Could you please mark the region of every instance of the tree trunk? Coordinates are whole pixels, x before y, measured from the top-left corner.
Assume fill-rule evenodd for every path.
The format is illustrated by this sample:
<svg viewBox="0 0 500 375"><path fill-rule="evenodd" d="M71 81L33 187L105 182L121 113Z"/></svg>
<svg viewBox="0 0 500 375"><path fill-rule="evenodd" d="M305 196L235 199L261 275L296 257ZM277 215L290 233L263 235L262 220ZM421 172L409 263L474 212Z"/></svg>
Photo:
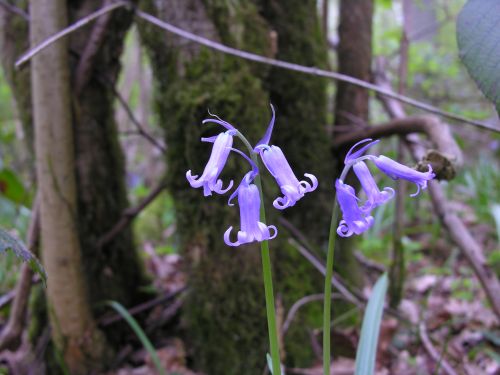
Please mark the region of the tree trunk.
<svg viewBox="0 0 500 375"><path fill-rule="evenodd" d="M367 81L371 81L372 36L373 0L362 0L356 1L340 0L338 60L338 72L344 74ZM369 93L366 89L347 83L338 81L335 102L335 125L348 126L354 127L361 124L367 124L369 113ZM354 238L338 239L338 250L335 254L335 262L337 271L352 284L362 286L363 282L361 269L354 256ZM335 155L338 163L338 174L342 170L346 149L338 155ZM350 184L356 184L354 180L347 179Z"/></svg>
<svg viewBox="0 0 500 375"><path fill-rule="evenodd" d="M266 362L265 352L269 352L260 255L257 245L229 248L223 241L223 234L229 226L239 227L238 207L227 207L227 197L218 196L204 197L202 191L190 187L185 177L187 169L200 174L210 154L210 147L200 141L200 137L216 134L224 130L214 125L201 125L201 121L208 116L207 109L234 124L253 142L259 141L271 117L262 110L269 108L268 96L255 76L263 74L263 69L236 58L225 56L159 30L154 26L141 24L141 37L151 57L156 84L156 108L166 132L168 176L169 188L174 198L181 251L184 257L188 274L189 296L184 305L184 311L188 337L195 366L210 374L256 374L262 372ZM172 0L167 3L148 1L145 10L172 24L213 40L221 40L234 46L265 53L266 39L264 23L250 2L242 2L231 8L227 2L192 0ZM233 177L236 185L248 168L248 163L235 155L230 158L222 176L225 181Z"/></svg>
<svg viewBox="0 0 500 375"><path fill-rule="evenodd" d="M36 142L37 176L41 198L41 240L42 258L48 275L47 292L50 308L50 322L56 345L62 354L69 369L72 374L84 374L98 365L105 355L105 347L104 336L98 331L90 310L81 263L81 251L78 236L76 183L74 171L74 145L70 99L68 54L67 45L64 39L49 47L34 58L32 62L32 84ZM30 30L31 44L36 45L67 25L66 5L64 0L31 0L30 5L31 15Z"/></svg>
<svg viewBox="0 0 500 375"><path fill-rule="evenodd" d="M278 68L272 68L268 77L263 80L263 86L269 90L271 101L276 106L277 118L272 143L282 148L298 178L305 173L312 173L319 179L319 186L316 191L305 196L295 206L282 211L274 211L273 217L284 216L306 235L310 242L319 245L325 244L327 240L333 200L333 168L329 152L330 142L326 130L326 82L324 78L314 77ZM308 66L325 67L327 58L326 53L326 45L322 33L315 0L269 1L257 1L263 16L276 34L277 41L276 58ZM286 231L279 227L282 241L273 253L275 257L277 287L283 298L283 305L286 311L299 299L307 295L317 293L323 289L323 278L294 248L287 244ZM303 344L310 341L310 332L313 328L321 325L322 307L319 302L304 307L298 314L286 337L285 346L287 358L287 365L294 367L309 367L314 357L311 345Z"/></svg>
<svg viewBox="0 0 500 375"><path fill-rule="evenodd" d="M89 287L91 304L95 304L104 300L113 299L128 307L141 302L145 297L138 287L146 285L147 281L144 276L140 260L134 245L132 229L129 225L112 240L101 248L97 242L116 224L128 206L127 193L125 183L125 170L124 159L118 139L113 107L115 102L114 89L121 66L120 61L125 35L131 24L133 15L128 11L121 9L102 17L92 24L71 35L70 46L73 58L71 64L74 99L74 122L76 145L76 158L80 240L82 245L84 269ZM69 2L70 6L71 21L74 22L102 6L102 0L87 0L78 2ZM120 332L115 327L107 333L119 340Z"/></svg>

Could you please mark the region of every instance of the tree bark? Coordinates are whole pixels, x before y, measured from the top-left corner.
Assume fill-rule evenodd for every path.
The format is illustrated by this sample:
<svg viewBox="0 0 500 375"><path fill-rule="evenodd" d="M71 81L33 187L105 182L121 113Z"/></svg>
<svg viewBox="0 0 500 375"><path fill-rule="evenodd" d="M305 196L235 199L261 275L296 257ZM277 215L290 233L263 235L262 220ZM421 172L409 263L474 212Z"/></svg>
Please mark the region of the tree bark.
<svg viewBox="0 0 500 375"><path fill-rule="evenodd" d="M261 109L269 109L268 96L257 77L263 73L263 69L236 58L225 56L170 34L159 31L155 26L140 24L141 38L151 58L156 85L155 96L156 110L165 129L167 148L168 186L174 198L181 251L185 259L190 293L183 307L188 339L195 366L210 374L256 374L262 372L266 362L265 353L269 351L261 267L260 253L256 245L231 248L223 243L223 234L229 226L239 227L238 207L227 207L227 197L218 196L204 197L202 191L191 188L185 178L186 170L201 173L208 159L211 147L200 141L200 137L220 133L223 129L215 125L201 125L201 121L208 116L207 109L237 126L253 143L260 139L271 117ZM222 1L174 0L166 2L145 1L145 10L172 24L210 39L264 53L267 41L264 24L251 2L242 2L233 7ZM223 181L234 179L236 185L250 167L246 161L234 154L230 157L222 175Z"/></svg>
<svg viewBox="0 0 500 375"><path fill-rule="evenodd" d="M338 57L338 72L344 74L367 81L371 81L372 38L373 0L362 0L356 1L340 0L339 25L338 30L339 34ZM338 81L335 102L335 126L348 126L353 128L357 125L368 123L369 111L369 92L365 89L343 82ZM335 254L336 270L349 282L357 286L362 286L363 282L361 269L354 256L353 248L355 239L351 238L347 239L342 238L337 241L338 249ZM347 150L340 150L339 153L334 154L338 167L337 173L339 174L343 168L343 161ZM348 183L356 186L355 180L348 179Z"/></svg>
<svg viewBox="0 0 500 375"><path fill-rule="evenodd" d="M98 241L117 223L128 206L127 190L125 184L125 163L118 137L114 114L114 87L121 69L120 58L126 33L130 27L133 16L131 12L121 9L101 17L92 24L71 35L70 39L72 84L74 113L73 124L75 130L76 168L77 176L79 232L83 251L83 262L92 305L108 299L114 299L128 307L143 301L145 294L139 291L139 287L147 284L134 243L131 225L123 228L118 235L101 248ZM72 23L102 6L102 0L86 0L78 2L68 1ZM106 333L113 342L120 340L122 330L114 329ZM100 310L95 310L95 314L101 314Z"/></svg>
<svg viewBox="0 0 500 375"><path fill-rule="evenodd" d="M338 72L344 74L367 81L371 81L372 37L373 0L361 0L357 1L341 0L340 4L339 25L338 30L339 34L338 57ZM335 102L335 125L355 125L361 123L367 123L369 112L369 92L365 89L339 80L337 84L337 92Z"/></svg>
<svg viewBox="0 0 500 375"><path fill-rule="evenodd" d="M302 232L306 234L309 241L319 246L326 243L327 239L334 193L332 188L333 170L329 151L330 142L326 129L326 79L303 75L299 73L277 68L271 68L268 77L263 77L263 86L269 91L271 101L276 108L277 116L272 142L282 148L297 177L301 180L304 173L312 173L319 179L319 186L316 191L305 195L295 206L282 211L273 210L270 214L270 218L283 216ZM316 5L315 0L267 1L257 0L260 11L274 33L277 40L275 55L277 59L288 61L308 66L325 67L327 60L327 49ZM324 281L319 273L292 247L286 241L287 232L284 227L279 227L280 235L276 241L281 241L273 253L275 257L277 288L282 295L283 308L287 311L299 298L322 291ZM311 367L314 356L312 346L303 344L310 341L310 329L321 325L322 314L321 303L309 305L299 312L295 322L290 328L285 341L286 365L293 367Z"/></svg>
<svg viewBox="0 0 500 375"><path fill-rule="evenodd" d="M64 38L49 47L34 58L32 62L32 82L35 131L35 149L37 161L37 177L41 198L41 240L42 258L48 275L47 292L50 309L50 319L53 337L72 374L85 374L91 369L98 367L105 354L104 336L98 331L89 306L84 276L81 266L81 251L78 235L76 181L74 171L74 141L70 97L68 51ZM31 16L30 29L31 44L36 45L67 25L66 5L64 0L31 0L30 5Z"/></svg>

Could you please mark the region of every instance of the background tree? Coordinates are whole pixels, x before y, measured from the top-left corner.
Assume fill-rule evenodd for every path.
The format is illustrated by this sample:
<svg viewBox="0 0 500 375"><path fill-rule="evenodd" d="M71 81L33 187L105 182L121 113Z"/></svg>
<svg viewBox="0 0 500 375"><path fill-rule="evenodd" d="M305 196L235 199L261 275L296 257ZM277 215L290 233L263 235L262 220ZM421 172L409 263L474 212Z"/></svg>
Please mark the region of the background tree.
<svg viewBox="0 0 500 375"><path fill-rule="evenodd" d="M339 42L337 48L338 72L344 74L370 82L371 78L372 44L373 0L361 0L357 1L339 0L339 21L338 28ZM365 89L345 82L339 81L336 88L334 121L336 126L352 128L368 125L369 120L369 92ZM343 239L338 241L339 249L336 253L335 267L342 276L351 283L357 286L363 285L362 271L354 256L354 238ZM339 175L343 167L343 160L347 150L338 150L338 154L334 155L339 167L337 172Z"/></svg>
<svg viewBox="0 0 500 375"><path fill-rule="evenodd" d="M106 346L102 335L97 329L88 302L85 281L81 266L81 255L76 223L77 201L76 181L74 173L74 148L71 120L69 73L67 46L64 40L51 46L34 58L32 71L33 105L34 111L37 166L37 174L40 192L40 223L42 256L45 267L50 276L47 287L49 312L53 335L56 345L63 355L70 371L74 374L84 374L103 361ZM31 1L30 6L31 14L30 33L32 45L36 45L65 26L67 21L65 2L55 1Z"/></svg>

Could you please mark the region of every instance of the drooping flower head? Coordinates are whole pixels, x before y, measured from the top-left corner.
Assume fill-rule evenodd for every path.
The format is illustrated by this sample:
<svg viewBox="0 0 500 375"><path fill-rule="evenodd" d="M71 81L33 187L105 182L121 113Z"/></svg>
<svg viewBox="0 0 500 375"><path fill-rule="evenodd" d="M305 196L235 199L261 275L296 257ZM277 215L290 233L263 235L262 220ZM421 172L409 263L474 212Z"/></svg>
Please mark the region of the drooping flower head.
<svg viewBox="0 0 500 375"><path fill-rule="evenodd" d="M352 165L353 170L360 182L361 186L367 197L367 201L365 203L360 209L365 212L370 212L372 209L385 203L393 197L395 193L393 189L389 187L385 187L382 191L380 191L368 167L363 161L358 161Z"/></svg>
<svg viewBox="0 0 500 375"><path fill-rule="evenodd" d="M269 145L270 140L275 121L275 114L274 107L271 105L273 115L266 132L264 136L258 143L254 149L254 152L259 153L264 164L271 174L276 180L284 197L279 197L274 200L273 206L278 209L284 209L288 207L294 206L297 201L303 197L305 193L314 191L318 185L317 179L314 175L306 173L305 176L310 179L310 182L305 180L299 181L295 175L282 150L277 146Z"/></svg>
<svg viewBox="0 0 500 375"><path fill-rule="evenodd" d="M232 246L237 246L255 241L260 241L269 240L275 238L277 234L277 230L275 226L271 225L268 226L260 221L260 206L261 202L259 190L256 185L252 183L252 172L248 172L245 176L234 194L230 198L228 204L232 205L231 201L236 194L238 198L238 203L240 210L240 229L238 232L236 241L232 242L230 236L233 226L229 227L224 234L224 240L227 245Z"/></svg>
<svg viewBox="0 0 500 375"><path fill-rule="evenodd" d="M299 181L292 170L281 149L277 146L272 146L262 145L260 148L260 154L264 164L271 174L276 180L284 196L274 199L273 206L278 209L283 209L292 206L308 192L314 191L318 185L318 181L314 175L306 173L305 176L309 178L311 182L305 181L306 180Z"/></svg>
<svg viewBox="0 0 500 375"><path fill-rule="evenodd" d="M355 190L352 186L345 184L339 179L337 179L335 185L339 205L343 215L343 220L341 220L337 229L338 234L343 237L348 237L354 234L360 234L369 229L373 223L374 220L372 216L368 215L360 209L357 203L358 199L355 194Z"/></svg>
<svg viewBox="0 0 500 375"><path fill-rule="evenodd" d="M421 189L426 189L427 185L427 182L435 177L430 164L428 165L429 169L427 172L420 172L414 169L410 168L391 159L383 155L381 155L372 159L376 166L383 172L390 177L396 180L400 178L411 182L417 184L417 191L413 194L411 194L412 197L418 195Z"/></svg>
<svg viewBox="0 0 500 375"><path fill-rule="evenodd" d="M427 188L427 181L435 177L430 164L428 172L420 172L399 163L385 156L363 155L366 150L378 142L371 139L366 139L357 143L350 149L345 158L345 167L340 178L336 182L337 199L343 214L343 219L340 223L336 233L345 237L355 234L359 234L367 230L373 222L373 218L370 214L372 209L383 204L389 200L394 196L394 189L386 187L380 191L364 160L371 160L377 167L381 171L394 179L401 178L412 182L416 184L418 189L416 193L410 196L416 196L420 190ZM367 197L367 201L359 208L354 189L350 186L343 183L344 178L351 167L352 167ZM365 144L357 150L355 149L361 144Z"/></svg>
<svg viewBox="0 0 500 375"><path fill-rule="evenodd" d="M214 137L206 138L202 138L202 141L213 143L212 151L209 159L205 167L203 174L198 178L198 175L192 176L191 170L186 172L186 177L192 188L197 188L203 186L204 196L208 196L212 194L213 191L219 194L223 194L230 190L233 185L233 180L230 181L228 186L224 189L222 180L218 178L225 165L233 143L233 131L229 130Z"/></svg>

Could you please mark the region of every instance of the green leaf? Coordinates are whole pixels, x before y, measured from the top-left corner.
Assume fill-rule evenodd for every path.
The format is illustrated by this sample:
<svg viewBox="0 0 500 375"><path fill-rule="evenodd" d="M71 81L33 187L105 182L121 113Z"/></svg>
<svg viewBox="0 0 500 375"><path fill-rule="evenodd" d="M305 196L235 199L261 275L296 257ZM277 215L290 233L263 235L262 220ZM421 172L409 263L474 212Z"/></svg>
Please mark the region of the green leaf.
<svg viewBox="0 0 500 375"><path fill-rule="evenodd" d="M376 0L376 5L380 5L381 6L385 9L389 9L392 8L392 0Z"/></svg>
<svg viewBox="0 0 500 375"><path fill-rule="evenodd" d="M267 364L271 375L273 375L272 357L271 356L269 353L266 353ZM283 366L284 365L280 364L281 368L281 375L285 375Z"/></svg>
<svg viewBox="0 0 500 375"><path fill-rule="evenodd" d="M8 250L12 250L15 255L22 260L27 263L34 272L38 273L41 278L45 287L47 277L45 271L42 266L38 260L26 247L21 241L6 231L0 228L0 253L4 252Z"/></svg>
<svg viewBox="0 0 500 375"><path fill-rule="evenodd" d="M8 199L15 203L22 204L28 204L28 195L23 185L17 176L12 170L8 169L2 169L0 172L0 193L4 195Z"/></svg>
<svg viewBox="0 0 500 375"><path fill-rule="evenodd" d="M385 272L378 280L374 287L366 308L360 335L360 341L357 349L356 360L355 375L374 375L377 345L379 335L385 297L388 285L388 277Z"/></svg>
<svg viewBox="0 0 500 375"><path fill-rule="evenodd" d="M457 39L460 56L469 73L485 96L495 104L498 112L500 108L500 35L498 32L498 26L500 23L500 1L496 0L469 0L462 9L457 20Z"/></svg>
<svg viewBox="0 0 500 375"><path fill-rule="evenodd" d="M130 313L119 303L115 301L107 301L107 304L117 311L127 322L130 326L141 342L146 350L149 354L157 370L159 375L166 375L165 369L162 366L159 358L154 347L149 339L138 323Z"/></svg>

